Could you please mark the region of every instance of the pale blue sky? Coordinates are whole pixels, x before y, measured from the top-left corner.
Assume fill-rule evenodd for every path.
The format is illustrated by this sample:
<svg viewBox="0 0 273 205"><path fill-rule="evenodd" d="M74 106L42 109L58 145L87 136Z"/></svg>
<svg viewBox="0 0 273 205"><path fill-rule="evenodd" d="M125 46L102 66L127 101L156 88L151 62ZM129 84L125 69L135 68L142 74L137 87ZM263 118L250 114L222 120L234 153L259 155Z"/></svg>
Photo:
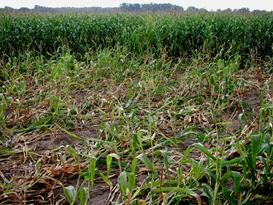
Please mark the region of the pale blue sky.
<svg viewBox="0 0 273 205"><path fill-rule="evenodd" d="M238 8L247 7L251 9L256 9L273 10L273 0L164 0L160 1L148 0L0 0L0 7L9 6L15 8L26 7L33 8L34 5L38 5L52 7L66 7L64 6L83 7L95 6L106 7L114 7L119 6L122 2L133 3L170 3L182 6L186 8L189 6L193 6L201 8L205 8L209 10L215 10L219 8L221 9L230 8L235 9L233 8Z"/></svg>

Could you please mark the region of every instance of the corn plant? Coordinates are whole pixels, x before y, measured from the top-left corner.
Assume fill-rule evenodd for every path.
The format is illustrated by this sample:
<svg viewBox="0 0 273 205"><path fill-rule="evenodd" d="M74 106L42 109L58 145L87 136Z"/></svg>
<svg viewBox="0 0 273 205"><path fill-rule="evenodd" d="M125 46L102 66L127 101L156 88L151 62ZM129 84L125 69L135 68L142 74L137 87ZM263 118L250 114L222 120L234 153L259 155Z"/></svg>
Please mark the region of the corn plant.
<svg viewBox="0 0 273 205"><path fill-rule="evenodd" d="M84 53L90 50L95 50L103 48L114 48L118 46L122 46L127 47L133 53L152 52L159 56L163 51L168 53L169 56L190 56L196 53L196 50L202 50L212 57L218 55L226 59L235 54L240 55L242 63L251 60L260 58L264 59L268 56L272 56L273 28L273 20L272 15L251 15L247 16L233 15L223 15L204 14L188 16L186 15L156 15L152 16L146 15L44 15L9 15L5 14L0 16L0 24L1 28L0 39L1 43L0 48L0 53L3 54L21 53L25 50L34 50L45 54L57 51L59 47L65 46L70 48L75 53Z"/></svg>

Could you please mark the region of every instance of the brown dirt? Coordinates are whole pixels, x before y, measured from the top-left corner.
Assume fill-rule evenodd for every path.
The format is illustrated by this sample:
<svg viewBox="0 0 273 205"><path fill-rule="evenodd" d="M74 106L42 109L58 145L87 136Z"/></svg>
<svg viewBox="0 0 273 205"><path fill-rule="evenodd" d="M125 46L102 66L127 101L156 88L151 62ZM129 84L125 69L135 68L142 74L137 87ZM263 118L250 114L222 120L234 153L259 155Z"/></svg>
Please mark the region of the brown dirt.
<svg viewBox="0 0 273 205"><path fill-rule="evenodd" d="M70 179L86 167L86 164L81 164L80 168L74 163L72 158L62 158L65 154L65 146L70 145L76 149L81 149L77 141L70 136L55 129L51 129L46 132L36 132L14 135L10 143L10 149L17 154L13 154L9 156L0 156L0 183L6 184L5 186L5 193L0 185L0 204L65 204L63 197L63 192L61 187L62 183L64 186L74 181ZM71 132L83 137L96 137L98 132L95 127L92 126L72 131ZM8 183L11 188L10 192L6 190L8 185ZM106 194L103 190L102 194ZM96 196L100 196L98 193Z"/></svg>

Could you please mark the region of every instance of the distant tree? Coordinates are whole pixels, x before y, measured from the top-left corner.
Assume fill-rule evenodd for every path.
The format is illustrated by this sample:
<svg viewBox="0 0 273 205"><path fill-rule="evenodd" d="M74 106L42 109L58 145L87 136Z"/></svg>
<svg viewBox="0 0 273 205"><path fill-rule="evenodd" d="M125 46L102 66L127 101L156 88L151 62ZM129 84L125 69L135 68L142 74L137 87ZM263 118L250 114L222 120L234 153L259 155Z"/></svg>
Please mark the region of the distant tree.
<svg viewBox="0 0 273 205"><path fill-rule="evenodd" d="M13 12L17 10L15 9L14 9L11 7L5 6L4 9L5 12Z"/></svg>
<svg viewBox="0 0 273 205"><path fill-rule="evenodd" d="M122 3L120 6L121 11L135 12L136 11L183 11L183 8L178 6L167 3L159 4L149 3L151 4L134 4Z"/></svg>
<svg viewBox="0 0 273 205"><path fill-rule="evenodd" d="M123 3L118 7L107 8L95 7L85 7L81 8L69 7L64 7L56 8L46 7L37 5L32 9L28 9L30 8L23 7L19 9L15 9L10 7L0 8L0 12L9 12L7 13L16 12L43 12L64 13L68 12L85 13L110 13L123 11L128 12L150 11L155 12L160 11L167 12L169 11L182 12L184 11L183 7L175 5L168 3L164 3L156 4L158 3L140 4L137 3L133 4L127 3ZM229 8L223 10L219 9L215 12L224 13L232 13L230 12L246 14L249 13L261 14L266 13L272 13L273 15L273 11L269 12L268 12L264 10L253 10L252 12L247 8L242 8L233 10L233 11ZM202 8L197 8L193 6L191 6L186 9L187 12L204 12L202 13L208 12L206 9Z"/></svg>
<svg viewBox="0 0 273 205"><path fill-rule="evenodd" d="M200 12L204 13L209 12L204 8L200 8L199 11Z"/></svg>
<svg viewBox="0 0 273 205"><path fill-rule="evenodd" d="M120 9L123 11L135 12L140 10L141 6L141 5L137 3L135 4L122 3L120 6Z"/></svg>
<svg viewBox="0 0 273 205"><path fill-rule="evenodd" d="M262 14L268 12L265 10L261 10L255 9L257 10L253 10L252 13L257 14Z"/></svg>
<svg viewBox="0 0 273 205"><path fill-rule="evenodd" d="M239 8L241 9L236 9L232 12L245 14L247 13L251 13L250 12L249 8Z"/></svg>
<svg viewBox="0 0 273 205"><path fill-rule="evenodd" d="M222 12L227 13L231 13L232 11L232 9L228 8L223 10L222 11Z"/></svg>
<svg viewBox="0 0 273 205"><path fill-rule="evenodd" d="M186 11L189 12L198 12L199 10L199 9L193 6L189 6L191 7L188 7Z"/></svg>
<svg viewBox="0 0 273 205"><path fill-rule="evenodd" d="M32 11L28 8L26 7L22 7L17 11L22 12L27 12Z"/></svg>
<svg viewBox="0 0 273 205"><path fill-rule="evenodd" d="M127 5L129 4L125 3L121 3L123 4L120 4L120 9L124 11L126 11Z"/></svg>
<svg viewBox="0 0 273 205"><path fill-rule="evenodd" d="M217 9L216 12L219 13L232 13L233 12L232 9L228 8L226 9L221 10L223 9Z"/></svg>

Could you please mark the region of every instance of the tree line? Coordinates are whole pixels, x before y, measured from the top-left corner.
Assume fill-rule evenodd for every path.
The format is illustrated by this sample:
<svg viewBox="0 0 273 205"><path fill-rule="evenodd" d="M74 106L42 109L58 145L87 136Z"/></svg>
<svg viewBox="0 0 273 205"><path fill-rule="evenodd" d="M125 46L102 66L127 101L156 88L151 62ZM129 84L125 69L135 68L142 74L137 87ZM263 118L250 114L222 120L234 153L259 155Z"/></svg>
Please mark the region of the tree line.
<svg viewBox="0 0 273 205"><path fill-rule="evenodd" d="M192 6L185 9L183 7L175 5L168 3L159 3L161 4L153 3L145 4L133 3L135 4L127 3L123 3L118 7L84 7L80 8L70 7L62 7L58 8L46 7L37 5L32 9L25 7L20 8L16 9L9 7L0 8L0 12L23 12L21 13L28 12L41 12L64 13L68 12L83 13L94 13L129 12L167 12L171 11L178 12L210 12L203 8L199 8ZM228 8L223 10L219 9L215 12L226 13L265 13L268 11L262 10L254 10L252 11L248 8L233 9Z"/></svg>

